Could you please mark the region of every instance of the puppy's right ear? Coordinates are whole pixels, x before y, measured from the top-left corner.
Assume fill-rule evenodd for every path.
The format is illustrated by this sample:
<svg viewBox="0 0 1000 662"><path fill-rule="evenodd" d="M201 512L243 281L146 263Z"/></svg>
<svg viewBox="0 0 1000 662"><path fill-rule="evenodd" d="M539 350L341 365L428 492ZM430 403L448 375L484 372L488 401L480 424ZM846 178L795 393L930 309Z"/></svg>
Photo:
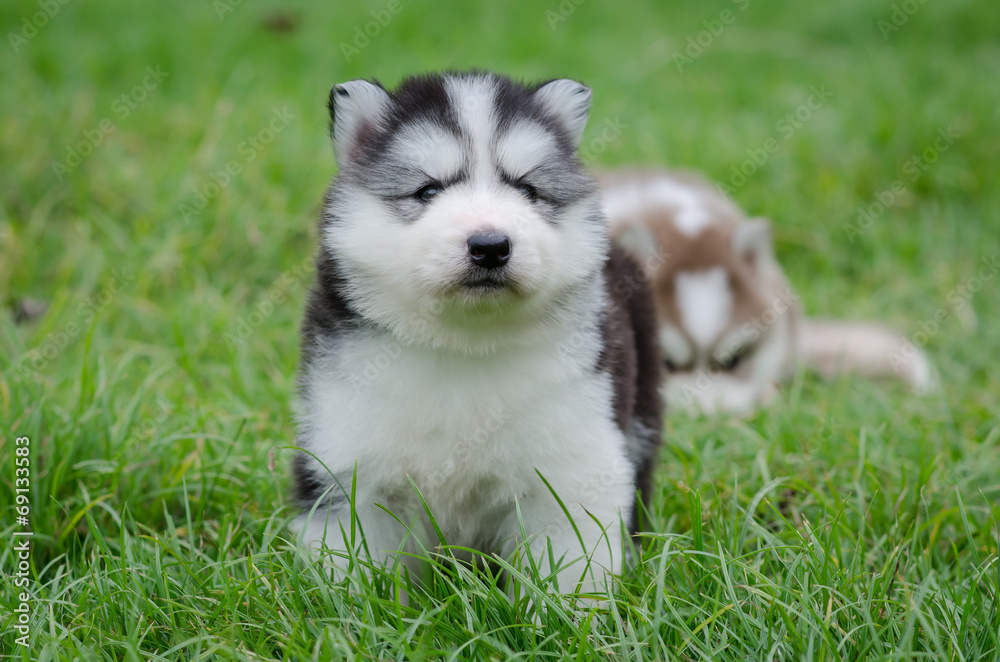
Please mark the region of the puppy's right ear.
<svg viewBox="0 0 1000 662"><path fill-rule="evenodd" d="M358 147L367 133L377 126L384 118L390 103L390 96L379 84L359 79L336 85L331 89L328 106L331 115L333 140L336 159L342 165L355 159L358 155Z"/></svg>
<svg viewBox="0 0 1000 662"><path fill-rule="evenodd" d="M730 242L732 252L750 267L755 268L765 260L773 259L773 242L770 222L767 218L756 217L741 222L733 231Z"/></svg>
<svg viewBox="0 0 1000 662"><path fill-rule="evenodd" d="M591 89L576 81L568 79L557 79L544 84L535 91L535 98L540 102L544 109L554 116L563 126L575 149L579 147L587 121L592 93Z"/></svg>

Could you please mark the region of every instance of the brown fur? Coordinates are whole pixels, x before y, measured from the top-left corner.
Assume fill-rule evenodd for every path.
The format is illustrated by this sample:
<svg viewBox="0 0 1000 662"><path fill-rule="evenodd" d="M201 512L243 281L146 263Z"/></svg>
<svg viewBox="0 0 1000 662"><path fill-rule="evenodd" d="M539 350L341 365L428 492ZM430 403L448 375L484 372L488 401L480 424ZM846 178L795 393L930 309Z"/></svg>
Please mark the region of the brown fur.
<svg viewBox="0 0 1000 662"><path fill-rule="evenodd" d="M689 237L677 231L673 224L665 219L650 218L647 222L656 229L660 246L670 246L669 255L662 264L652 275L654 298L661 314L668 320L678 320L680 315L675 298L676 294L675 279L679 272L700 271L720 266L725 270L734 298L733 318L735 325L739 325L763 314L770 303L765 292L760 288L754 264L734 254L730 249L732 231L735 225L721 224L710 226L694 237ZM664 214L668 212L652 212L651 217L657 213Z"/></svg>
<svg viewBox="0 0 1000 662"><path fill-rule="evenodd" d="M680 315L675 298L675 280L678 273L721 267L725 270L734 299L733 322L738 326L761 316L773 302L780 289L789 285L780 272L758 262L751 256L738 254L731 249L733 232L747 217L739 208L702 177L688 172L670 171L671 178L697 191L712 215L714 221L695 236L687 236L676 228L674 210L661 206L648 206L641 217L628 219L610 219L612 236L615 240L630 227L642 226L649 231L662 251L662 259L650 260L647 265L657 312L662 319L671 322L687 335L679 323ZM598 179L602 186L612 186L627 180L643 182L664 176L658 171L635 169L598 174Z"/></svg>

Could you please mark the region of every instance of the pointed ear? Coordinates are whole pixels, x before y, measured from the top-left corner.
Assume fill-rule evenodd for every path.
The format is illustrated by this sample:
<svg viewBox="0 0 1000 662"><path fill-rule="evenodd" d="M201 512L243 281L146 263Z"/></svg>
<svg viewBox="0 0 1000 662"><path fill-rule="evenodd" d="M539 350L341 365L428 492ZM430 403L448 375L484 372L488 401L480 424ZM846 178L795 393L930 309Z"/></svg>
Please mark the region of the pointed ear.
<svg viewBox="0 0 1000 662"><path fill-rule="evenodd" d="M736 227L731 236L731 249L734 255L741 259L753 269L762 261L772 256L773 252L772 245L771 225L769 219L757 217L749 219L742 222Z"/></svg>
<svg viewBox="0 0 1000 662"><path fill-rule="evenodd" d="M331 89L328 106L333 124L332 134L336 159L340 164L344 164L356 158L359 141L366 131L379 123L384 117L390 102L389 94L379 85L365 80L355 80L336 85Z"/></svg>
<svg viewBox="0 0 1000 662"><path fill-rule="evenodd" d="M592 95L591 89L573 80L565 79L559 79L547 83L538 88L534 95L546 111L553 115L566 130L573 144L574 148L579 146L588 117L590 100Z"/></svg>

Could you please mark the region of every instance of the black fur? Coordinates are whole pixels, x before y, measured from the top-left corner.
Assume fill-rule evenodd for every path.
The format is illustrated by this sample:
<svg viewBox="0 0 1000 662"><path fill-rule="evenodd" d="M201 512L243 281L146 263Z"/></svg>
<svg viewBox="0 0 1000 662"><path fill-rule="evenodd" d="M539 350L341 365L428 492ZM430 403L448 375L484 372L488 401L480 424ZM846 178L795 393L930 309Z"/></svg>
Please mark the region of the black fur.
<svg viewBox="0 0 1000 662"><path fill-rule="evenodd" d="M309 455L301 451L294 458L292 464L292 472L294 488L293 496L296 503L304 510L311 509L326 492L326 502L328 506L335 508L347 503L347 497L341 486L334 486L333 481L320 478L312 468ZM323 475L328 475L323 471Z"/></svg>
<svg viewBox="0 0 1000 662"><path fill-rule="evenodd" d="M651 292L642 269L621 249L613 244L605 265L606 287L609 301L602 326L603 348L598 367L612 376L615 398L614 404L616 421L630 445L628 452L635 469L635 484L644 505L648 506L652 491L652 478L659 448L662 443L662 402L659 392L662 359L657 338L657 322ZM635 534L639 524L637 507L630 519L630 531Z"/></svg>
<svg viewBox="0 0 1000 662"><path fill-rule="evenodd" d="M363 324L363 320L351 306L345 293L345 282L334 257L321 242L316 259L316 282L309 295L301 331L302 335L304 359L311 358L311 353L319 335L335 336L346 329L357 328ZM320 222L320 233L329 221L324 217ZM324 201L324 209L329 206L330 196L329 191Z"/></svg>

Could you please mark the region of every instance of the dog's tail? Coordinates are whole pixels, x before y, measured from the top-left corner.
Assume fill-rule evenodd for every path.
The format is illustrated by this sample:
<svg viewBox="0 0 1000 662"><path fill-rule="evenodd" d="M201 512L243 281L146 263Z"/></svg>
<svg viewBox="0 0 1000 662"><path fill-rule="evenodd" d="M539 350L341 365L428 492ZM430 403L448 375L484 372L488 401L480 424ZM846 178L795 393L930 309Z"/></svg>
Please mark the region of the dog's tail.
<svg viewBox="0 0 1000 662"><path fill-rule="evenodd" d="M806 367L828 378L849 372L871 378L891 377L905 380L916 392L924 394L939 390L937 373L931 361L923 351L902 335L891 329L876 323L810 319L800 320L798 355Z"/></svg>

